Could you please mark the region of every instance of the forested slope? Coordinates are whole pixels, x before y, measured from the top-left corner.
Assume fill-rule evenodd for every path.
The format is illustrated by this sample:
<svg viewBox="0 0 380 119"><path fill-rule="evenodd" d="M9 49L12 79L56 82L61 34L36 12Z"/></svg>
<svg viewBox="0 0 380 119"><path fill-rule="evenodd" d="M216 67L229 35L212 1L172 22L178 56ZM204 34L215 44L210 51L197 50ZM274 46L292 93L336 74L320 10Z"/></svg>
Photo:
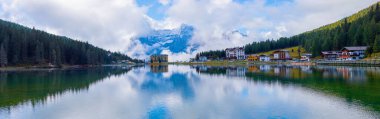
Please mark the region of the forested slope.
<svg viewBox="0 0 380 119"><path fill-rule="evenodd" d="M135 62L139 61L132 59L126 55L120 53L110 52L94 46L88 43L75 40L66 37L50 34L43 31L30 28L22 26L18 24L2 20L0 20L0 63L3 67L4 65L13 66L32 65L45 64L50 64L59 65L63 64L70 65L86 65L107 64L113 61L122 60L130 60Z"/></svg>
<svg viewBox="0 0 380 119"><path fill-rule="evenodd" d="M380 10L379 6L380 2L377 3L365 9L364 9L353 15L331 24L323 26L319 28L297 35L290 37L286 37L280 38L276 40L268 40L259 42L255 42L245 45L245 50L246 54L251 54L269 51L277 49L282 49L297 46L302 46L306 51L311 53L315 56L319 56L321 51L330 50L339 50L346 46L371 46L368 50L368 54L380 52ZM210 55L211 52L202 52L202 54L206 54ZM197 56L203 56L198 54Z"/></svg>

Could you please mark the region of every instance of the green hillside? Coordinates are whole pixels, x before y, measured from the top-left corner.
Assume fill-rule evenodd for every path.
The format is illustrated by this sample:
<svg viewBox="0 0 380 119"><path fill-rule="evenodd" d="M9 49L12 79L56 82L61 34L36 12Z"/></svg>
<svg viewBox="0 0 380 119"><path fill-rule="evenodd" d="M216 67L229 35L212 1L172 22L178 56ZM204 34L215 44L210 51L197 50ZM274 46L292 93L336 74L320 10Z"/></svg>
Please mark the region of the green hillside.
<svg viewBox="0 0 380 119"><path fill-rule="evenodd" d="M336 28L341 25L344 24L346 18L347 20L347 22L350 23L354 22L361 18L365 17L372 11L376 8L376 5L380 4L380 2L378 2L371 6L358 12L357 13L345 18L345 19L340 20L334 23L323 26L312 31L325 30L330 30Z"/></svg>
<svg viewBox="0 0 380 119"><path fill-rule="evenodd" d="M319 56L321 51L335 50L339 50L344 47L349 46L370 46L366 54L370 54L380 52L380 7L379 9L380 2L378 2L362 10L357 13L331 24L323 26L319 28L297 35L290 37L283 37L276 40L268 40L257 42L253 42L244 46L246 54L255 54L263 52L266 52L277 49L282 49L299 46L303 47L306 51L312 53L314 57ZM198 57L203 54L209 55L213 53L207 51L197 55Z"/></svg>
<svg viewBox="0 0 380 119"><path fill-rule="evenodd" d="M282 49L278 49L265 52L257 53L258 55L262 55L262 54L266 55L270 55L277 50L288 50L290 55L292 58L296 58L300 57L300 54L303 55L301 54L306 53L305 49L303 48L300 49L300 53L299 55L298 50L300 47L296 47L298 46L294 47L286 48Z"/></svg>

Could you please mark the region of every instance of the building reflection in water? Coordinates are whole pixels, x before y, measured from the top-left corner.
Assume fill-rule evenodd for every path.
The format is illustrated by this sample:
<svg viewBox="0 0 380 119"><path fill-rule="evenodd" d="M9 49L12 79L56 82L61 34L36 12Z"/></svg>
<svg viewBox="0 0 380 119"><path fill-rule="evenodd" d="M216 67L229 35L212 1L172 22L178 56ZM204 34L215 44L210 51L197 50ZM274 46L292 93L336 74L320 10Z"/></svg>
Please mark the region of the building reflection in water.
<svg viewBox="0 0 380 119"><path fill-rule="evenodd" d="M190 67L196 70L196 72L201 73L203 73L213 75L225 75L227 72L227 68L222 66L212 66L198 65L194 65Z"/></svg>
<svg viewBox="0 0 380 119"><path fill-rule="evenodd" d="M316 69L321 71L323 75L323 77L327 78L332 77L340 77L347 80L358 81L362 80L367 80L369 75L367 75L372 73L370 72L379 73L379 68L371 67L343 67L345 66L338 67L328 66L324 66L322 67L317 67Z"/></svg>
<svg viewBox="0 0 380 119"><path fill-rule="evenodd" d="M246 71L247 71L246 67L228 67L226 71L227 76L245 76Z"/></svg>
<svg viewBox="0 0 380 119"><path fill-rule="evenodd" d="M168 65L150 65L151 72L156 73L162 73L170 71L168 69Z"/></svg>
<svg viewBox="0 0 380 119"><path fill-rule="evenodd" d="M318 76L324 79L344 79L352 81L364 81L374 74L380 74L380 68L368 67L346 67L340 66L342 67L332 66L289 66L283 65L285 66L271 65L255 65L239 67L235 66L218 66L216 67L212 66L196 65L191 68L195 68L197 72L209 74L214 75L223 74L221 75L241 77L246 76L248 72L248 74L264 74L270 76L270 75L275 76L279 76L287 78L300 79L305 79L305 78Z"/></svg>

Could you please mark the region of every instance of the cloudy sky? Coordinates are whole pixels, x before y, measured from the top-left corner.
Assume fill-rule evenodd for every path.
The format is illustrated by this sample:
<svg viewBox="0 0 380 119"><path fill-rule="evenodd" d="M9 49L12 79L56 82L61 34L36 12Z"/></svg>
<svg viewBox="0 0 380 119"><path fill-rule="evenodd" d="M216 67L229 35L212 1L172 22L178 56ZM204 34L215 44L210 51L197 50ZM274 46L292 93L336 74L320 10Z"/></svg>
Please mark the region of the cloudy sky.
<svg viewBox="0 0 380 119"><path fill-rule="evenodd" d="M182 24L192 25L196 29L193 37L189 44L201 44L198 50L192 53L188 52L177 54L170 54L185 59L192 56L197 52L207 50L221 49L229 47L240 46L250 42L295 35L336 21L352 14L377 2L379 0L0 0L0 18L6 20L14 22L31 27L44 30L55 34L67 36L78 40L85 41L105 49L113 51L119 51L131 55L137 52L141 52L141 49L130 49L134 37L148 32L152 30L163 29L172 29L177 28ZM247 37L242 37L238 35L234 35L231 31L239 31L249 36ZM227 39L225 34L229 34Z"/></svg>

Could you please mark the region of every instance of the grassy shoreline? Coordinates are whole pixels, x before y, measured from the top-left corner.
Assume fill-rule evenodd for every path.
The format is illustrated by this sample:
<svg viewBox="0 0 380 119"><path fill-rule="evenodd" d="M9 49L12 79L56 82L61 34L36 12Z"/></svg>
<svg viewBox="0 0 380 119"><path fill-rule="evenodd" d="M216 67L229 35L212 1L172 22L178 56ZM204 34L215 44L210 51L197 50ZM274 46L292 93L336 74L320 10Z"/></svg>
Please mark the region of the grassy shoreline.
<svg viewBox="0 0 380 119"><path fill-rule="evenodd" d="M199 62L177 62L169 63L170 64L190 65L200 65L217 66L228 66L232 65L237 66L241 66L259 64L264 65L268 64L269 65L289 65L292 63L290 62L256 62L240 61L229 61L223 60L225 61L215 61Z"/></svg>
<svg viewBox="0 0 380 119"><path fill-rule="evenodd" d="M170 63L168 64L187 65L198 65L217 66L230 66L232 65L237 66L256 65L284 65L303 66L314 66L318 65L323 66L321 65L328 66L364 66L366 67L371 66L376 67L380 67L380 65L378 64L364 64L366 63L365 61L367 60L361 60L359 61L355 61L339 62L333 63L335 62L330 63L326 63L324 64L317 61L305 62L290 62L292 61L284 62L263 62L257 61L253 62L243 61L216 61L198 62L176 62Z"/></svg>

